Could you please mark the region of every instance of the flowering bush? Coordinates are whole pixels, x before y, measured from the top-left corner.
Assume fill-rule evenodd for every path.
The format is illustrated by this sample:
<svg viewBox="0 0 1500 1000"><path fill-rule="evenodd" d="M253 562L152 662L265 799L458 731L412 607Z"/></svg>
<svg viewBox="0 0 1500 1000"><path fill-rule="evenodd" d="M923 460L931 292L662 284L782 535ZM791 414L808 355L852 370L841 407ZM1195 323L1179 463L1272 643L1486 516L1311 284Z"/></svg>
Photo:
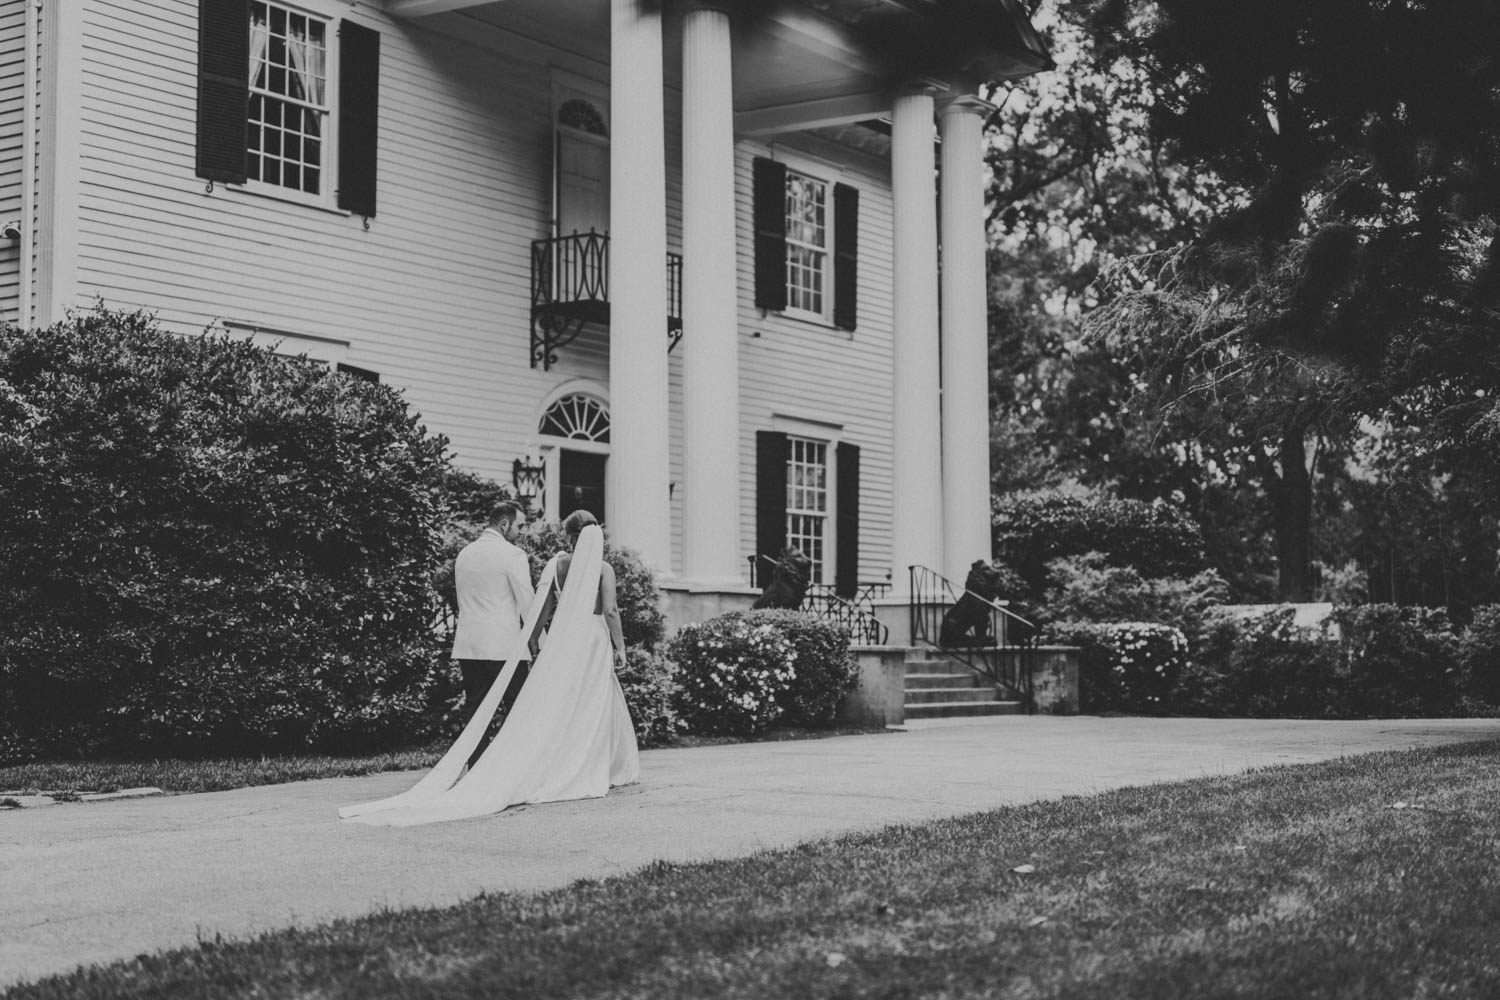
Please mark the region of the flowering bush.
<svg viewBox="0 0 1500 1000"><path fill-rule="evenodd" d="M1108 709L1131 712L1162 712L1171 708L1171 695L1186 663L1188 644L1181 630L1171 626L1137 622L1101 624L1074 624L1060 634L1061 642L1080 647L1080 702L1084 711Z"/></svg>
<svg viewBox="0 0 1500 1000"><path fill-rule="evenodd" d="M638 743L644 747L661 746L671 742L682 728L675 707L677 665L664 656L640 646L627 648L627 665L617 673L633 723Z"/></svg>
<svg viewBox="0 0 1500 1000"><path fill-rule="evenodd" d="M850 648L850 635L842 627L804 612L766 609L744 613L745 619L755 624L769 624L779 629L792 646L796 672L789 684L775 695L790 721L812 726L826 725L832 722L843 698L857 682L858 668Z"/></svg>
<svg viewBox="0 0 1500 1000"><path fill-rule="evenodd" d="M679 666L676 708L688 730L695 733L748 736L763 732L782 716L783 708L777 697L797 678L794 647L778 626L733 613L680 629L670 642L668 654Z"/></svg>

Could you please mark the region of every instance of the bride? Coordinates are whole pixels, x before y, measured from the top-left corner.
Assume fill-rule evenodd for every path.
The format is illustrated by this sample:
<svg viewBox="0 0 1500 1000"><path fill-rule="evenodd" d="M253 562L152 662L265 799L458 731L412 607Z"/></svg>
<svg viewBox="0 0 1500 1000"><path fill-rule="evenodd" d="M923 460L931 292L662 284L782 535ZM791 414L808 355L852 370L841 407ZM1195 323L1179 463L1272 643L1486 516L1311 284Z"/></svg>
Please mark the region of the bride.
<svg viewBox="0 0 1500 1000"><path fill-rule="evenodd" d="M610 787L635 782L639 775L638 749L631 721L613 665L624 653L612 568L602 560L602 532L592 514L577 510L562 524L574 551L557 555L545 567L523 627L523 636L547 635L539 651L533 637L531 670L503 725L472 768L464 772L465 763L484 735L515 670L517 656L509 659L459 738L436 766L408 791L387 799L340 808L340 817L374 825L417 825L501 812L510 805L604 796ZM549 627L546 616L556 603Z"/></svg>

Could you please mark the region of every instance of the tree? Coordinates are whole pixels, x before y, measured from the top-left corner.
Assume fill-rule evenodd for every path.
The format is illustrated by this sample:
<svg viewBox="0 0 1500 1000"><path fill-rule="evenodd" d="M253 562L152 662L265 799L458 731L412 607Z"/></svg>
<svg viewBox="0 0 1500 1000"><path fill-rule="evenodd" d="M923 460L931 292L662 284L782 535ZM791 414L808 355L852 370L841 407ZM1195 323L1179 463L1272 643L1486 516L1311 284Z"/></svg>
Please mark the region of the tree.
<svg viewBox="0 0 1500 1000"><path fill-rule="evenodd" d="M1035 13L1059 64L1058 71L1021 80L1001 99L990 128L991 332L993 489L999 494L1080 486L1142 500L1164 499L1189 511L1203 525L1212 564L1233 582L1238 597L1267 598L1260 546L1268 518L1247 518L1241 483L1223 473L1221 453L1240 445L1207 435L1189 420L1165 421L1141 389L1149 384L1150 369L1143 358L1085 338L1083 321L1097 305L1101 262L1168 250L1194 238L1243 195L1210 172L1187 169L1148 128L1153 97L1146 78L1107 33L1094 30L1092 4L1062 0Z"/></svg>
<svg viewBox="0 0 1500 1000"><path fill-rule="evenodd" d="M1118 289L1117 306L1097 323L1142 331L1149 320L1178 347L1177 399L1223 391L1233 373L1294 374L1314 390L1282 425L1286 452L1294 452L1298 419L1394 414L1430 422L1443 447L1483 450L1491 470L1500 470L1500 418L1494 393L1500 374L1495 308L1500 301L1500 245L1495 212L1500 199L1500 73L1492 42L1500 35L1500 5L1336 0L1314 4L1286 0L1250 6L1221 0L1109 0L1096 6L1094 25L1143 69L1156 96L1151 129L1183 161L1214 173L1247 192L1244 203L1225 213L1167 268L1138 265ZM1294 477L1283 480L1291 503L1298 488ZM1296 473L1291 453L1283 453L1283 470Z"/></svg>

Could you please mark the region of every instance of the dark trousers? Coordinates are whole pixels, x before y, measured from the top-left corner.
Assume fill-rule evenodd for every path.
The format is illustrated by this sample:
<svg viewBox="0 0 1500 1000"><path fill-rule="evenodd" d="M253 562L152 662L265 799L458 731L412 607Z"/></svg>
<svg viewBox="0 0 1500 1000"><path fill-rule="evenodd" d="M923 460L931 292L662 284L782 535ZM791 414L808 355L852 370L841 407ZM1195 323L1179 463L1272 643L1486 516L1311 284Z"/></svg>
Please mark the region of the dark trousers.
<svg viewBox="0 0 1500 1000"><path fill-rule="evenodd" d="M493 660L458 659L464 687L466 712L471 718L494 683L505 661ZM520 661L498 707L493 722L479 742L469 759L468 764L472 767L492 739L517 697L529 673L529 662Z"/></svg>

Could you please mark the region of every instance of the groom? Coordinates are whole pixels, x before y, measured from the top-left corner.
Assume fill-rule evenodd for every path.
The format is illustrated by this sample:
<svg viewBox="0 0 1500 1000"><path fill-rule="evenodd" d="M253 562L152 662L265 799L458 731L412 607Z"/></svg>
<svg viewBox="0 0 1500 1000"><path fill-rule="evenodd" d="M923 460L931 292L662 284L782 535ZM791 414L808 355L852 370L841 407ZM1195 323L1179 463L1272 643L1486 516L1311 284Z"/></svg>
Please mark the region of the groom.
<svg viewBox="0 0 1500 1000"><path fill-rule="evenodd" d="M521 517L518 505L503 501L494 508L483 533L460 552L455 562L455 583L458 601L458 617L452 656L458 661L463 680L467 713L472 716L495 681L504 662L520 650L523 618L534 596L527 555L511 542ZM517 696L529 670L526 663L520 661L496 715L506 712ZM470 760L471 767L488 741L482 740Z"/></svg>

